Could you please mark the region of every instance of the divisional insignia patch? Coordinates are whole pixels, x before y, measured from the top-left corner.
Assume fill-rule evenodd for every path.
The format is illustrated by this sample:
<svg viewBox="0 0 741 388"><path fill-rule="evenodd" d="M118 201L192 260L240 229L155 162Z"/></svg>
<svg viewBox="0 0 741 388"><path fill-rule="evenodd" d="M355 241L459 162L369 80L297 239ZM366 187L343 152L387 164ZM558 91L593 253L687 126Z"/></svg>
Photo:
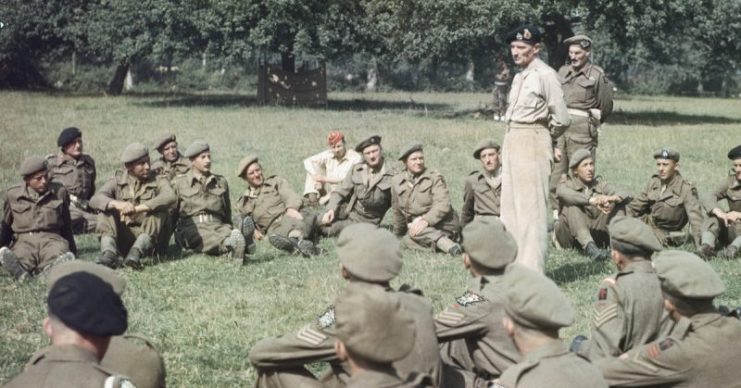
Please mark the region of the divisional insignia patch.
<svg viewBox="0 0 741 388"><path fill-rule="evenodd" d="M662 351L664 351L668 349L674 345L674 341L670 338L667 338L658 343L655 343L649 346L646 351L648 355L652 358L657 358L661 355Z"/></svg>
<svg viewBox="0 0 741 388"><path fill-rule="evenodd" d="M601 288L599 291L598 296L598 300L605 300L607 297L608 292L607 288Z"/></svg>
<svg viewBox="0 0 741 388"><path fill-rule="evenodd" d="M468 291L456 299L456 302L462 306L466 306L487 300L482 296L477 294L470 291Z"/></svg>
<svg viewBox="0 0 741 388"><path fill-rule="evenodd" d="M335 321L335 308L333 305L328 307L326 311L317 318L317 324L322 328L327 328L334 325Z"/></svg>

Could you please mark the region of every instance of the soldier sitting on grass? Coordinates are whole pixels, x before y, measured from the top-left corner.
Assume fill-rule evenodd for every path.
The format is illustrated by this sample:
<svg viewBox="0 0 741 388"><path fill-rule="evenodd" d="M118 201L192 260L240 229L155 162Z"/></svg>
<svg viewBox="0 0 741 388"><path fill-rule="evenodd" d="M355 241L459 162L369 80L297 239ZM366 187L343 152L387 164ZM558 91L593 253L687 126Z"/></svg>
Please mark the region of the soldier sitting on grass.
<svg viewBox="0 0 741 388"><path fill-rule="evenodd" d="M719 253L722 258L732 259L741 256L741 144L729 151L728 157L732 162L733 168L729 175L717 184L712 194L708 196L705 206L709 216L703 226L702 243L699 255L705 259L715 254L717 247L727 246ZM720 201L727 200L729 210L723 212Z"/></svg>

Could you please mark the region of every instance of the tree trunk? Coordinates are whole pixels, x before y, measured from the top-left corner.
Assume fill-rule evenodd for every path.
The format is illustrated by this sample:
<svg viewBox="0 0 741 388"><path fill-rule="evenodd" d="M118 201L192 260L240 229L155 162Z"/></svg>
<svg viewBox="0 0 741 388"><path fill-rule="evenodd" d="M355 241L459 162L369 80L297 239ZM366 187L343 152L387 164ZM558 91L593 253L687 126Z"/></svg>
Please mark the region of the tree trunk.
<svg viewBox="0 0 741 388"><path fill-rule="evenodd" d="M123 59L118 65L111 80L110 81L106 89L106 93L110 95L117 96L123 92L125 80L129 69L130 64L128 59Z"/></svg>
<svg viewBox="0 0 741 388"><path fill-rule="evenodd" d="M568 48L562 43L565 39L574 35L570 18L561 14L549 14L543 18L545 22L544 41L548 51L548 62L550 66L557 70L568 61Z"/></svg>
<svg viewBox="0 0 741 388"><path fill-rule="evenodd" d="M282 69L284 72L291 73L295 73L295 56L290 52L284 52L282 53L281 54L281 61Z"/></svg>

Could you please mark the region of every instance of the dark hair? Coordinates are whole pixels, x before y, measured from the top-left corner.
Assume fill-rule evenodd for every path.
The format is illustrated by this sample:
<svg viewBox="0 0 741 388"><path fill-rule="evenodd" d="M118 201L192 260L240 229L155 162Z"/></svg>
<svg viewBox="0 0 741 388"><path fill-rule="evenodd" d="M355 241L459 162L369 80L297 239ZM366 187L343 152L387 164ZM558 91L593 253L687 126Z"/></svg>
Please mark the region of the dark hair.
<svg viewBox="0 0 741 388"><path fill-rule="evenodd" d="M611 248L627 256L639 256L648 259L650 259L653 253L653 251L625 242L618 241L611 238Z"/></svg>
<svg viewBox="0 0 741 388"><path fill-rule="evenodd" d="M664 299L666 299L672 302L678 312L683 316L690 317L697 314L711 311L715 311L715 307L713 305L713 298L693 299L678 297L664 291L663 294Z"/></svg>

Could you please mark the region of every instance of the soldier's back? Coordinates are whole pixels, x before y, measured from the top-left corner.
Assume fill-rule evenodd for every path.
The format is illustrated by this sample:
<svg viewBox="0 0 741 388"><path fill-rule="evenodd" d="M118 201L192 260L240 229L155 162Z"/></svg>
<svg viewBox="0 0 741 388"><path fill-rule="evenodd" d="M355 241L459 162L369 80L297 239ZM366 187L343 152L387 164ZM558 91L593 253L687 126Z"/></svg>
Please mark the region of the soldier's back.
<svg viewBox="0 0 741 388"><path fill-rule="evenodd" d="M415 372L424 373L434 377L438 376L440 372L441 362L439 353L439 349L433 316L433 309L431 303L417 290L403 286L397 293L402 306L414 318L416 329L416 334L414 346L411 352L404 358L394 363L395 368L402 377L408 376Z"/></svg>

